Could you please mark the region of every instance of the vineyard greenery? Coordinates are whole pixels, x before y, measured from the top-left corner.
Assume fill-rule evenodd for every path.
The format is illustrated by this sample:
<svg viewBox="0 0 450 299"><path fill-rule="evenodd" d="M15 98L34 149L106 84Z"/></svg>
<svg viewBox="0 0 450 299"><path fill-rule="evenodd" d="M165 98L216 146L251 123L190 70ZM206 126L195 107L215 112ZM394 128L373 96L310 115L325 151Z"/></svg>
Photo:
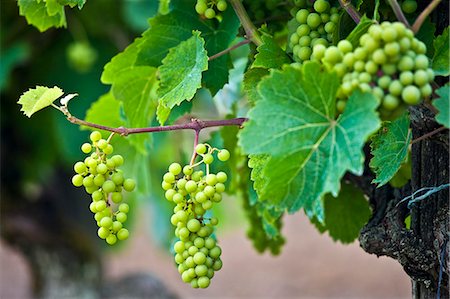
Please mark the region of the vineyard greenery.
<svg viewBox="0 0 450 299"><path fill-rule="evenodd" d="M446 82L450 74L449 53L449 28L437 33L429 15L440 1L433 1L423 8L415 0L353 0L294 0L290 1L210 0L159 0L144 32L105 65L100 79L110 90L91 105L83 121L70 112L82 99L84 95L67 94L59 87L36 86L23 93L18 101L24 114L29 117L47 107L53 107L70 121L84 129L91 129L90 142L80 145L86 159L74 163L73 186L84 188L91 203L89 207L98 226L98 236L110 245L126 240L133 232L126 228L127 213L132 213L135 197L157 193L159 202L173 213L164 220L175 228L171 249L182 280L195 288L207 288L216 271L222 268L220 240L213 229L221 223L215 207L227 196L239 197L249 222L248 235L257 251L279 254L285 241L281 231L283 216L303 210L321 233L327 232L334 241L352 243L371 216L371 208L362 191L346 179L346 173L362 177L367 163L374 175L372 183L378 187L389 184L395 187L402 187L411 177L411 144L415 142L411 135L409 108L415 105L426 105L436 112L436 121L443 127L450 128L449 109L450 86ZM66 19L66 10L81 9L93 0L18 0L19 13L41 33L53 27L70 27ZM191 130L196 134L188 143L184 142L182 154L175 154L162 171L154 161L162 150L157 132ZM89 43L76 43L68 49L68 58L78 71L89 69L96 60L96 52Z"/></svg>

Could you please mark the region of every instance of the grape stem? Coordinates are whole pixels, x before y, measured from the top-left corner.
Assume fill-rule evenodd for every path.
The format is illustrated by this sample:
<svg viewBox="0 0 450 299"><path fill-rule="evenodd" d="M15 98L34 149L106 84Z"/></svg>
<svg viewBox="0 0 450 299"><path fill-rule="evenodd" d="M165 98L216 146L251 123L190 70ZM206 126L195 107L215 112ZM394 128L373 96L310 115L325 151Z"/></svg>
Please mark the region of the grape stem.
<svg viewBox="0 0 450 299"><path fill-rule="evenodd" d="M247 44L251 42L253 42L252 41L248 39L244 39L244 40L222 51L215 54L208 58L208 61L210 61L226 54L237 48Z"/></svg>
<svg viewBox="0 0 450 299"><path fill-rule="evenodd" d="M398 4L397 0L387 0L397 18L400 22L404 23L407 28L411 28L411 26L407 20L401 9L400 5Z"/></svg>
<svg viewBox="0 0 450 299"><path fill-rule="evenodd" d="M413 140L412 140L411 144L414 144L418 142L426 139L446 129L446 127L442 126L428 133L416 138Z"/></svg>
<svg viewBox="0 0 450 299"><path fill-rule="evenodd" d="M229 0L229 1L238 17L240 21L242 26L244 29L246 34L246 38L251 41L257 46L259 46L263 44L262 40L258 32L258 31L254 25L251 21L245 9L242 4L241 0Z"/></svg>
<svg viewBox="0 0 450 299"><path fill-rule="evenodd" d="M194 141L193 152L190 163L191 167L194 164L196 156L197 156L196 150L195 149L198 144L199 138L200 130L195 130L195 136Z"/></svg>
<svg viewBox="0 0 450 299"><path fill-rule="evenodd" d="M442 0L433 0L422 12L417 18L414 23L412 27L413 32L416 33L419 31L423 23L427 17L436 7L441 1Z"/></svg>
<svg viewBox="0 0 450 299"><path fill-rule="evenodd" d="M339 2L342 8L346 9L345 10L354 21L357 24L359 24L361 17L359 13L353 5L352 5L350 0L339 0Z"/></svg>
<svg viewBox="0 0 450 299"><path fill-rule="evenodd" d="M62 112L66 115L67 120L74 124L85 126L102 130L116 133L122 136L126 136L131 134L159 132L181 130L194 130L197 136L202 129L211 127L232 126L242 126L245 121L249 120L246 118L237 118L221 120L203 120L192 118L190 122L184 124L180 124L165 126L160 126L137 128L129 128L121 127L115 128L97 124L90 122L85 121L78 118L70 114L67 110L62 107L55 106L55 108Z"/></svg>

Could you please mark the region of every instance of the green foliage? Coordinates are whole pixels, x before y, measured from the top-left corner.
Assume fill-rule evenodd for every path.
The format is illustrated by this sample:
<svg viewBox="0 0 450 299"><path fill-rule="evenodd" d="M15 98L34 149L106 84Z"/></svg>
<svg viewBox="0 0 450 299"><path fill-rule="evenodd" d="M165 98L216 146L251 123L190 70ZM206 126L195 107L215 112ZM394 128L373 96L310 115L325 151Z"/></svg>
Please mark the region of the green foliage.
<svg viewBox="0 0 450 299"><path fill-rule="evenodd" d="M450 112L449 114L450 107L450 103L449 105L450 99L449 100L450 94L450 85L446 85L436 90L436 94L440 97L439 98L433 101L433 106L439 110L439 112L436 116L436 120L440 123L448 128L450 128Z"/></svg>
<svg viewBox="0 0 450 299"><path fill-rule="evenodd" d="M432 61L432 67L436 75L441 76L450 76L450 52L449 47L450 49L449 29L450 27L447 27L442 34L435 39L433 43L434 47L434 55Z"/></svg>
<svg viewBox="0 0 450 299"><path fill-rule="evenodd" d="M63 91L58 87L49 88L42 86L37 86L36 88L30 89L19 97L18 104L22 105L21 111L23 111L26 116L30 117L36 112L42 109L51 105L57 99L63 95Z"/></svg>
<svg viewBox="0 0 450 299"><path fill-rule="evenodd" d="M400 168L401 164L405 162L407 157L408 151L412 136L412 132L409 128L409 116L406 112L403 116L392 122L384 122L381 128L371 139L371 152L373 156L370 162L370 166L376 174L376 178L371 182L378 184L379 187L385 184L391 180Z"/></svg>
<svg viewBox="0 0 450 299"><path fill-rule="evenodd" d="M208 58L204 46L204 41L200 36L199 32L194 32L194 35L186 41L171 49L166 57L162 62L162 65L158 68L160 79L160 87L158 90L159 103L157 113L158 120L162 125L166 121L172 108L176 105L180 105L184 100L191 100L195 94L197 89L201 87L202 72L208 68Z"/></svg>
<svg viewBox="0 0 450 299"><path fill-rule="evenodd" d="M351 42L354 48L356 48L359 44L359 40L362 35L366 33L371 25L374 24L374 21L368 18L364 15L361 19L360 21L350 34L348 35L346 39Z"/></svg>
<svg viewBox="0 0 450 299"><path fill-rule="evenodd" d="M258 166L259 175L255 174L255 187L261 200L265 201L282 209L286 208L292 213L303 206L310 216L315 215L322 221L323 213L320 201L323 195L330 192L336 197L339 192L339 180L346 171L362 175L364 158L361 149L368 136L378 128L379 120L375 110L378 104L376 98L369 94L355 93L350 99L343 114L335 120L335 97L339 83L336 75L320 69L317 63L307 63L301 69L287 68L282 71L274 71L259 84L258 88L262 98L249 113L250 121L246 124L240 135L240 143L247 154L267 154L271 156Z"/></svg>
<svg viewBox="0 0 450 299"><path fill-rule="evenodd" d="M328 194L324 197L324 204L325 222L319 229L320 232L328 231L331 238L344 244L353 242L358 236L361 229L367 222L371 214L369 204L361 190L348 183L342 183L340 193L336 198Z"/></svg>
<svg viewBox="0 0 450 299"><path fill-rule="evenodd" d="M66 27L66 18L64 8L67 5L71 7L77 6L80 10L87 0L18 0L19 11L20 15L25 17L28 23L36 27L39 31L43 32L52 27Z"/></svg>
<svg viewBox="0 0 450 299"><path fill-rule="evenodd" d="M276 69L277 68L281 68L282 65L287 64L291 62L289 58L286 54L276 43L272 38L264 34L262 37L263 44L258 47L257 50L258 53L255 56L255 60L252 65L252 68L264 68L268 69L272 68Z"/></svg>
<svg viewBox="0 0 450 299"><path fill-rule="evenodd" d="M262 80L263 77L269 74L268 70L264 68L250 68L244 75L243 86L244 92L247 97L247 98L250 103L254 103L258 101L260 98L257 87L258 83Z"/></svg>
<svg viewBox="0 0 450 299"><path fill-rule="evenodd" d="M16 43L0 52L0 61L2 62L0 65L0 91L2 91L6 86L8 82L8 79L13 68L30 56L30 47L25 43Z"/></svg>

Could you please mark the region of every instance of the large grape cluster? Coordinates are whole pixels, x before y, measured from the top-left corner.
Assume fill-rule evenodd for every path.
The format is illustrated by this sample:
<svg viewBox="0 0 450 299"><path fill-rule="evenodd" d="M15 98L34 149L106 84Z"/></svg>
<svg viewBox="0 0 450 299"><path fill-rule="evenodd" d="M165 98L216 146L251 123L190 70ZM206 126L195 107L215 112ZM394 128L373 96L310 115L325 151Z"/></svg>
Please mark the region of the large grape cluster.
<svg viewBox="0 0 450 299"><path fill-rule="evenodd" d="M224 149L220 150L213 148L206 144L198 144L195 149L197 154L203 157L201 161L193 165L187 165L182 168L180 164L174 162L169 166L168 171L163 177L162 187L165 191L165 198L169 201L175 203L174 213L169 221L176 227L175 235L178 239L173 248L175 253L175 261L182 279L185 283L190 283L193 288L207 288L215 272L222 268L222 262L220 258L222 251L213 236L214 228L218 223L218 219L214 217L207 217L206 213L213 207L214 203L219 203L222 199L222 194L225 190L225 183L227 179L226 173L222 172L214 174L209 171L209 166L214 160L213 153L217 151L218 160L227 161L230 155L228 151ZM206 174L201 170L194 171L195 166L206 164Z"/></svg>
<svg viewBox="0 0 450 299"><path fill-rule="evenodd" d="M75 174L72 179L73 185L77 187L83 186L88 194L91 194L92 201L89 207L92 212L99 228L97 233L100 238L105 240L109 245L113 245L119 240L126 240L129 236L129 231L123 227L123 223L127 221L127 214L129 211L129 205L123 202L122 190L130 192L135 189L135 181L129 178L125 178L122 171L119 167L123 164L124 160L121 155L114 155L109 158L107 157L113 153L113 147L108 140L103 139L100 132L95 131L90 134L90 139L93 143L84 143L81 148L82 152L89 155L82 161L76 162L74 166Z"/></svg>
<svg viewBox="0 0 450 299"><path fill-rule="evenodd" d="M342 84L338 94L341 99L336 106L340 112L345 108L345 99L356 89L372 93L381 100L381 111L386 117L400 106L402 102L411 105L417 105L422 98L430 96L433 92L430 83L434 77L434 72L429 66L429 61L426 55L426 47L424 43L415 38L413 32L405 27L404 23L396 22L384 22L380 25L374 23L369 29L367 33L361 36L358 47L353 49L352 44L345 40L340 41L337 45L326 48L320 45L314 47L312 59L320 60L326 65L335 70L342 79Z"/></svg>
<svg viewBox="0 0 450 299"><path fill-rule="evenodd" d="M226 0L197 0L195 7L196 12L200 15L208 19L212 19L217 17L221 15L219 14L227 9L227 4Z"/></svg>
<svg viewBox="0 0 450 299"><path fill-rule="evenodd" d="M316 0L312 5L310 1L302 0L295 3L299 10L295 12L294 18L297 26L295 31L290 35L289 42L289 46L292 50L294 60L300 62L306 61L310 59L312 52L312 48L316 45L320 44L324 46L331 44L337 27L337 23L339 19L338 10L336 7L331 7L329 2L326 0Z"/></svg>

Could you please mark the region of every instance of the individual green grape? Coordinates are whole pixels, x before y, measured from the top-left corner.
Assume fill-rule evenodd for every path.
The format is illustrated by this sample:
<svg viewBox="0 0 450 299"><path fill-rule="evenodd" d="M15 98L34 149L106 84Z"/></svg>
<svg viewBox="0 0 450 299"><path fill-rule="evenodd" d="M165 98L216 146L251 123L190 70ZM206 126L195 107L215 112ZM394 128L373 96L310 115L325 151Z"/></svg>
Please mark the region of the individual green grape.
<svg viewBox="0 0 450 299"><path fill-rule="evenodd" d="M417 7L417 2L414 0L405 0L401 5L402 11L408 14L414 13L416 11Z"/></svg>
<svg viewBox="0 0 450 299"><path fill-rule="evenodd" d="M420 90L415 86L411 85L410 85L406 87L405 87L402 92L402 98L407 104L414 105L418 104L420 102L421 96Z"/></svg>

